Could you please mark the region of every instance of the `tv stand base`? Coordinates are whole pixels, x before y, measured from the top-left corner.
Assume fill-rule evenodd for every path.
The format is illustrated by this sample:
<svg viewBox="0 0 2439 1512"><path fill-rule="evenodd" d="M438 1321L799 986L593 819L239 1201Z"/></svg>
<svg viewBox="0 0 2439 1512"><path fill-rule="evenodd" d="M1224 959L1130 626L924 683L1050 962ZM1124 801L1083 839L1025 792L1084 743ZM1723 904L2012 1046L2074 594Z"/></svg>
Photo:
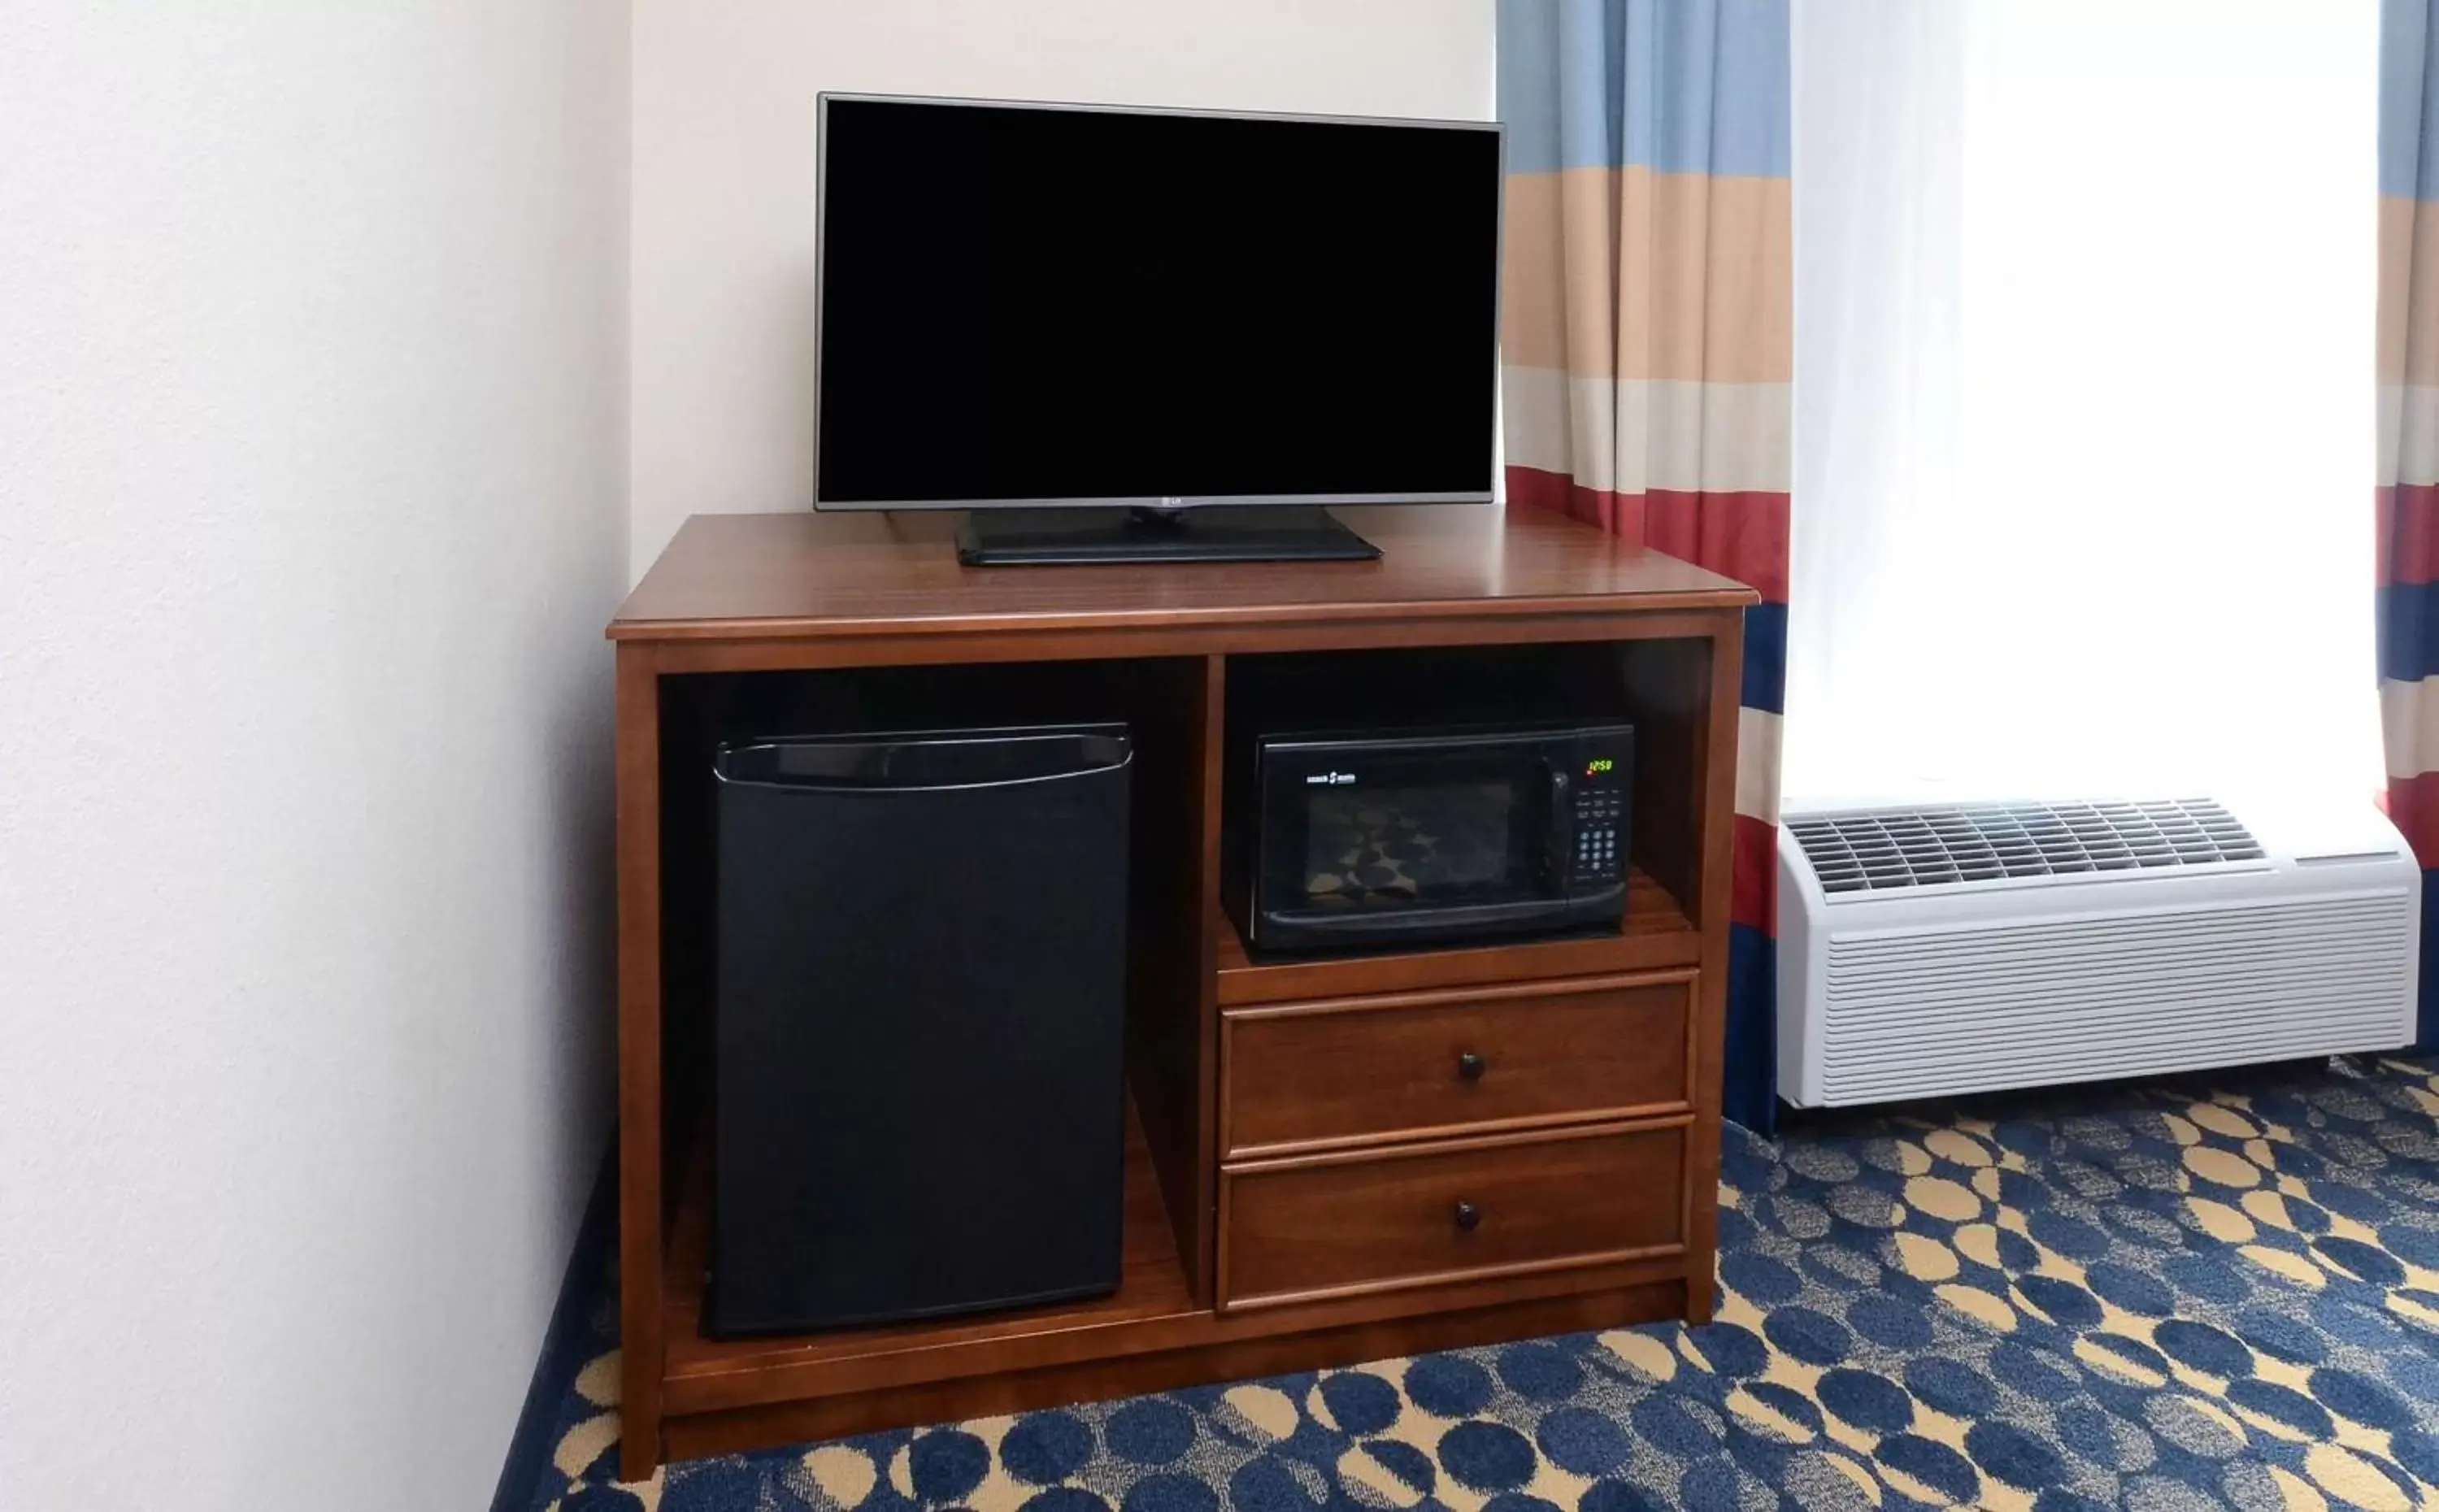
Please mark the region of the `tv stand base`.
<svg viewBox="0 0 2439 1512"><path fill-rule="evenodd" d="M1098 564L1205 561L1363 560L1380 558L1380 549L1315 506L1206 507L1178 511L1099 508L1024 508L971 511L957 530L958 560L969 566Z"/></svg>

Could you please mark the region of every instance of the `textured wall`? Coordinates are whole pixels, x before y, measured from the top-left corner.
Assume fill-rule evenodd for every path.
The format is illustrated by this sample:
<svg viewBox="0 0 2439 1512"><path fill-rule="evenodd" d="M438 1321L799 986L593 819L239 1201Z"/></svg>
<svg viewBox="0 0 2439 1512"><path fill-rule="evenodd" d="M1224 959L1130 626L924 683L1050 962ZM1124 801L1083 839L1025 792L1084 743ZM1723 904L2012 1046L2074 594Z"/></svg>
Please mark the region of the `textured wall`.
<svg viewBox="0 0 2439 1512"><path fill-rule="evenodd" d="M627 9L602 0L175 6L19 0L0 11L0 1507L472 1508L490 1496L607 1127L607 653L598 634L623 586Z"/></svg>
<svg viewBox="0 0 2439 1512"><path fill-rule="evenodd" d="M1493 107L1493 0L635 0L632 574L639 577L688 513L809 508L812 494L816 93L832 90L1487 119ZM1091 445L1090 417L1078 417L1077 445Z"/></svg>

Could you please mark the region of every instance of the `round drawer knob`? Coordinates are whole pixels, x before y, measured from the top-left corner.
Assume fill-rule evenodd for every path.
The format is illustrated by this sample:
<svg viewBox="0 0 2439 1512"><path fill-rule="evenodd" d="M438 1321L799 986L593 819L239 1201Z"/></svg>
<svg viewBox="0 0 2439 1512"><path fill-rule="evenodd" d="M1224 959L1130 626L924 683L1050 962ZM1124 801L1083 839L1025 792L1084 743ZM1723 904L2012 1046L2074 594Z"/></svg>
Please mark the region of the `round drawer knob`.
<svg viewBox="0 0 2439 1512"><path fill-rule="evenodd" d="M1471 1232L1479 1226L1482 1215L1477 1205L1468 1201L1460 1200L1454 1204L1453 1215L1455 1226L1461 1231Z"/></svg>
<svg viewBox="0 0 2439 1512"><path fill-rule="evenodd" d="M1458 1055L1457 1069L1460 1078L1469 1082L1479 1081L1487 1070L1487 1060L1477 1053L1465 1052Z"/></svg>

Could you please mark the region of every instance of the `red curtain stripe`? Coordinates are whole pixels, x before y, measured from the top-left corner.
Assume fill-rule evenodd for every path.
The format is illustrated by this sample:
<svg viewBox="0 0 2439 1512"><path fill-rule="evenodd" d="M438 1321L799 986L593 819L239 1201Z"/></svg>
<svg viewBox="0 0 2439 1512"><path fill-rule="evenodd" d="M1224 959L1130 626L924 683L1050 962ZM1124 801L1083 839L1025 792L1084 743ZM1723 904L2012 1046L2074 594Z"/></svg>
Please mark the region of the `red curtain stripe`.
<svg viewBox="0 0 2439 1512"><path fill-rule="evenodd" d="M1784 492L1654 490L1629 495L1587 488L1563 475L1531 468L1510 467L1506 472L1509 503L1555 510L1599 525L1614 534L1721 573L1754 587L1768 602L1785 603L1788 599L1789 496Z"/></svg>

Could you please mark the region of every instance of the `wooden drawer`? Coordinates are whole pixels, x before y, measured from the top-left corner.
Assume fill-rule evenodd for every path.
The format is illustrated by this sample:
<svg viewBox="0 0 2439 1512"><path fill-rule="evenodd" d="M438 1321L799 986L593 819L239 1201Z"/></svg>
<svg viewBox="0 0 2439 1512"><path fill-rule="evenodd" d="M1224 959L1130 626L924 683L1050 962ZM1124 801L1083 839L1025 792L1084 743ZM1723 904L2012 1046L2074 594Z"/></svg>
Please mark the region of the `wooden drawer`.
<svg viewBox="0 0 2439 1512"><path fill-rule="evenodd" d="M1224 1310L1656 1256L1682 1249L1684 1128L1682 1121L1659 1128L1595 1128L1551 1134L1493 1136L1370 1152L1327 1154L1221 1171L1220 1292Z"/></svg>
<svg viewBox="0 0 2439 1512"><path fill-rule="evenodd" d="M1672 977L1616 977L1247 1008L1223 1018L1222 1148L1229 1159L1335 1147L1366 1142L1664 1114L1688 1109L1692 977L1680 972Z"/></svg>

